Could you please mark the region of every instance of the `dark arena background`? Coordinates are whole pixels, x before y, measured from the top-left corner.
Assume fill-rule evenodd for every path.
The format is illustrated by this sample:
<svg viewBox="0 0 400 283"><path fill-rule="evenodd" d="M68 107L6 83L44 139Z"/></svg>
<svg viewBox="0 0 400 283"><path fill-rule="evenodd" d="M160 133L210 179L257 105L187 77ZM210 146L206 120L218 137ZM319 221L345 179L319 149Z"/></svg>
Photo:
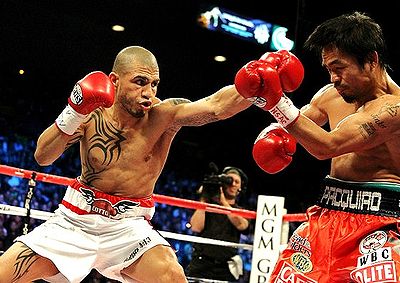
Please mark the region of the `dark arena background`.
<svg viewBox="0 0 400 283"><path fill-rule="evenodd" d="M65 106L70 92L76 81L91 71L98 70L110 73L116 52L129 45L140 45L152 51L158 59L161 81L158 91L159 98L180 97L196 100L208 95L225 85L232 84L237 71L248 61L259 58L269 47L222 32L209 30L200 25L198 18L201 13L215 7L226 9L244 17L258 19L288 28L287 37L295 42L292 51L302 62L305 69L305 78L299 89L289 95L298 108L307 103L316 91L330 81L328 74L320 65L319 58L303 49L303 43L311 31L324 20L345 13L356 11L365 12L372 17L382 26L387 42L390 67L389 73L395 81L400 82L400 44L397 18L398 14L391 1L338 0L334 1L300 0L272 1L248 0L205 1L177 0L166 1L156 0L49 1L1 0L0 5L0 164L73 178L79 173L79 159L78 148L72 148L51 166L41 167L36 164L33 158L36 140L41 132L52 123ZM290 166L280 173L270 175L262 171L255 163L251 154L253 142L261 130L274 121L271 115L254 106L230 119L200 127L187 127L182 129L176 137L162 175L156 188L156 193L189 199L198 199L196 191L211 161L215 162L219 167L234 166L242 168L249 177L248 190L240 197L240 204L247 209L255 210L257 194L284 196L288 213L302 213L314 201L321 178L329 173L329 161L317 161L299 145ZM155 218L155 226L160 229L189 235L185 225L193 211L159 205ZM0 175L0 202L20 206L27 185L26 181ZM40 185L43 189L36 198L35 206L42 210L54 210L64 187L50 188ZM0 235L0 250L6 249L18 233L18 223L11 222L0 214L0 229L7 227L8 237ZM189 247L176 243L181 253L179 259L183 265L187 264ZM93 273L87 282L110 282ZM126 30L118 32L111 29L114 24L124 26ZM215 55L224 55L227 60L221 63L214 60ZM178 215L182 218L180 222L164 224ZM15 224L17 228L9 228Z"/></svg>

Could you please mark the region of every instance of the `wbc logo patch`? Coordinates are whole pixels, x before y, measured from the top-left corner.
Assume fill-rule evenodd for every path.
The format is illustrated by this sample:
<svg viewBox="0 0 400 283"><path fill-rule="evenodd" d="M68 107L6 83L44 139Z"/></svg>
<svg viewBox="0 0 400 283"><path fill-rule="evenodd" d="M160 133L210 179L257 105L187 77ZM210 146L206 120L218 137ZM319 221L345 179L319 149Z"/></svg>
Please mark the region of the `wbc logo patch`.
<svg viewBox="0 0 400 283"><path fill-rule="evenodd" d="M392 249L384 246L387 241L387 234L383 231L377 231L367 236L360 242L359 249L362 255L357 258L357 268L350 273L350 277L354 282L365 283L393 283L397 282L396 266L392 258Z"/></svg>
<svg viewBox="0 0 400 283"><path fill-rule="evenodd" d="M387 234L383 231L376 231L363 239L360 244L359 249L362 254L367 254L371 253L384 246L384 245L387 241Z"/></svg>

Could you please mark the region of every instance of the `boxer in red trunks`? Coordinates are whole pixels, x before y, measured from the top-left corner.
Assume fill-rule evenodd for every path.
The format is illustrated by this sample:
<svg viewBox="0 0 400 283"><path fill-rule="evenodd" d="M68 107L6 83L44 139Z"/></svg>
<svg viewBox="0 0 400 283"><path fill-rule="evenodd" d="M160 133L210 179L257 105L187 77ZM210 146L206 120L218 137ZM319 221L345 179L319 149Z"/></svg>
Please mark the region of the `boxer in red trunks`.
<svg viewBox="0 0 400 283"><path fill-rule="evenodd" d="M332 159L330 174L324 179L318 203L307 210L308 221L302 224L293 234L286 249L282 252L269 281L279 283L309 282L332 283L357 282L361 283L400 282L400 237L399 233L400 215L400 96L400 87L389 77L385 53L385 44L381 28L373 19L362 13L356 12L327 20L316 28L306 41L305 47L318 53L321 57L322 64L329 72L331 84L321 89L300 112L280 89L261 83L255 93L254 71L245 66L246 70L238 73L236 80L237 89L245 97L253 100L279 101L262 109L271 113L282 127L277 129L273 127L257 141L255 156L262 156L258 163L266 172L275 173L285 168L292 161L287 152L293 153L293 137L310 153L318 159ZM275 68L279 76L279 62L263 62ZM273 147L281 149L271 151L264 139L272 141ZM327 123L332 130L328 131L321 127ZM267 161L280 160L276 163Z"/></svg>

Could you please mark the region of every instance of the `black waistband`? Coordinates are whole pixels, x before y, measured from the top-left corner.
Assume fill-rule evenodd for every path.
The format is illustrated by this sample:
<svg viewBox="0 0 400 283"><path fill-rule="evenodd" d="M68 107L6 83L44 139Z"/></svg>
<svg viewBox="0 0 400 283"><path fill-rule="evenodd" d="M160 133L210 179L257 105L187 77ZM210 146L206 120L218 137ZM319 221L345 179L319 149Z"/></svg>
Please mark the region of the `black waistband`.
<svg viewBox="0 0 400 283"><path fill-rule="evenodd" d="M349 182L329 177L324 178L321 188L322 190L318 202L319 206L330 209L348 212L366 214L395 217L400 217L400 184L388 182Z"/></svg>

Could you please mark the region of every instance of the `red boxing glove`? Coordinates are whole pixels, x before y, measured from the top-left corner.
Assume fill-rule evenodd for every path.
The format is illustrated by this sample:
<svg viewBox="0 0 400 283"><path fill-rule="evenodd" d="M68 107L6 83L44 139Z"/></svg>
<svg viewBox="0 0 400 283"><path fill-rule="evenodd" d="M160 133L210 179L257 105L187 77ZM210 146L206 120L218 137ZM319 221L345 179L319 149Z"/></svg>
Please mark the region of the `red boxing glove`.
<svg viewBox="0 0 400 283"><path fill-rule="evenodd" d="M90 73L76 83L74 87L68 100L69 105L76 111L80 114L88 114L94 110L101 106L108 108L111 107L114 101L115 92L115 88L110 79L107 75L99 71L94 72Z"/></svg>
<svg viewBox="0 0 400 283"><path fill-rule="evenodd" d="M88 114L99 107L105 107L107 108L112 106L114 102L115 92L115 88L112 82L108 76L102 72L98 71L90 73L76 83L68 100L68 104L66 107L58 117L55 122L58 128L67 135L72 135L84 120Z"/></svg>
<svg viewBox="0 0 400 283"><path fill-rule="evenodd" d="M276 66L272 65L268 62L259 60L257 61L251 61L241 68L237 73L235 77L235 86L239 94L257 106L265 110L269 110L275 106L283 95L279 76L276 69Z"/></svg>
<svg viewBox="0 0 400 283"><path fill-rule="evenodd" d="M288 133L283 127L276 123L273 123L265 128L258 136L254 144L252 152L253 157L257 165L264 171L270 174L274 174L281 171L291 163L292 157L296 150L296 141L295 137Z"/></svg>
<svg viewBox="0 0 400 283"><path fill-rule="evenodd" d="M284 92L292 92L296 90L301 84L303 80L304 76L304 68L302 64L298 58L292 53L286 50L280 50L276 52L268 52L261 56L260 60L271 64L277 67L277 71L279 75L282 88Z"/></svg>

